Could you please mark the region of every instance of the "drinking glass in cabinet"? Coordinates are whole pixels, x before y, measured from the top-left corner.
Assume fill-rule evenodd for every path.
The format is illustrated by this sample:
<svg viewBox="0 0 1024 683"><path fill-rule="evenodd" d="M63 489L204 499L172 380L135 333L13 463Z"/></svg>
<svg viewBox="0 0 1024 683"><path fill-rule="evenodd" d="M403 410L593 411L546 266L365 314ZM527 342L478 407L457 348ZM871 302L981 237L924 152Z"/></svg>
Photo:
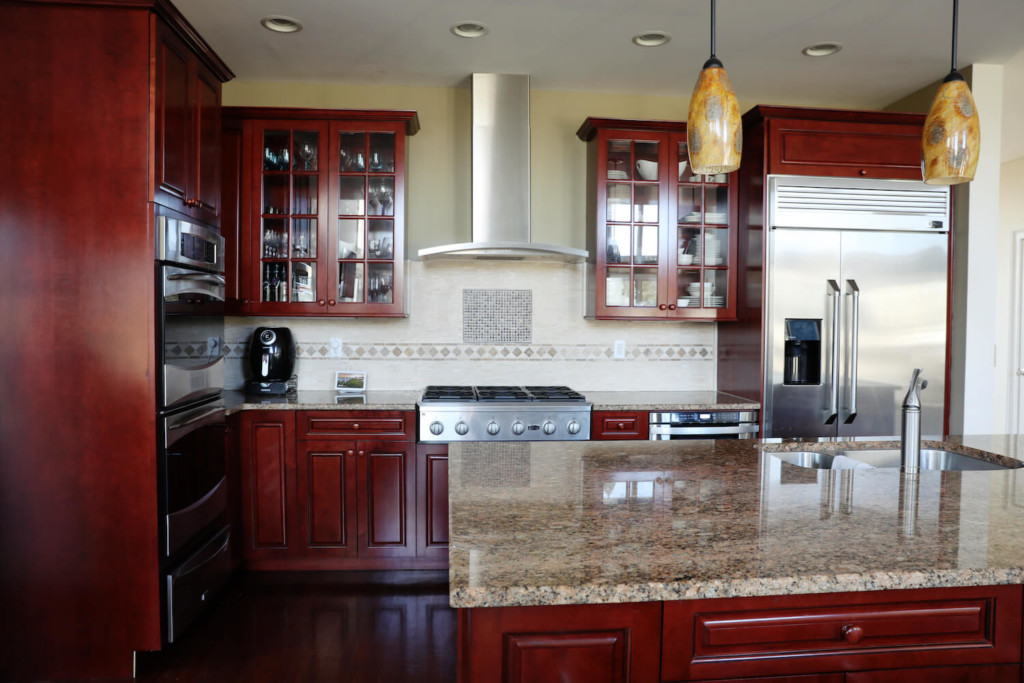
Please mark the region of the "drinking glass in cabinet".
<svg viewBox="0 0 1024 683"><path fill-rule="evenodd" d="M263 277L261 297L263 302L288 302L287 269L285 263L265 263L263 271Z"/></svg>
<svg viewBox="0 0 1024 683"><path fill-rule="evenodd" d="M640 307L653 307L657 305L657 289L658 285L657 270L652 268L638 268L634 270L633 294L634 292L633 305Z"/></svg>
<svg viewBox="0 0 1024 683"><path fill-rule="evenodd" d="M264 258L274 258L287 256L287 221L283 219L264 219L263 223L262 240L263 243L262 254Z"/></svg>
<svg viewBox="0 0 1024 683"><path fill-rule="evenodd" d="M702 189L698 186L679 186L678 191L678 223L700 223L702 210Z"/></svg>
<svg viewBox="0 0 1024 683"><path fill-rule="evenodd" d="M370 154L369 159L369 171L374 172L394 172L395 142L395 137L393 133L372 133L369 137Z"/></svg>
<svg viewBox="0 0 1024 683"><path fill-rule="evenodd" d="M658 222L659 190L658 185L638 184L635 187L634 221L641 222L654 223Z"/></svg>
<svg viewBox="0 0 1024 683"><path fill-rule="evenodd" d="M363 259L364 231L364 221L360 219L338 219L338 259Z"/></svg>
<svg viewBox="0 0 1024 683"><path fill-rule="evenodd" d="M340 178L339 196L339 214L344 215L362 215L365 213L364 194L364 186L365 176L363 177L344 177Z"/></svg>
<svg viewBox="0 0 1024 683"><path fill-rule="evenodd" d="M393 264L369 264L368 274L367 291L367 301L371 303L391 303L393 290Z"/></svg>
<svg viewBox="0 0 1024 683"><path fill-rule="evenodd" d="M295 262L293 266L292 293L291 300L295 302L310 302L314 301L316 288L315 277L315 263L305 262Z"/></svg>
<svg viewBox="0 0 1024 683"><path fill-rule="evenodd" d="M387 215L389 216L394 214L394 179L389 177L370 178L368 193L368 215Z"/></svg>
<svg viewBox="0 0 1024 683"><path fill-rule="evenodd" d="M293 170L298 171L316 171L318 164L318 150L319 146L318 133L315 131L296 131L294 134L294 141Z"/></svg>
<svg viewBox="0 0 1024 683"><path fill-rule="evenodd" d="M635 243L633 251L634 255L634 263L647 265L652 264L657 264L659 259L658 249L659 245L658 226L636 226L634 229Z"/></svg>
<svg viewBox="0 0 1024 683"><path fill-rule="evenodd" d="M337 297L340 302L362 303L364 299L363 293L364 271L364 264L357 262L339 263L338 273L339 277L337 288Z"/></svg>
<svg viewBox="0 0 1024 683"><path fill-rule="evenodd" d="M605 297L607 306L630 306L630 285L631 269L627 268L608 268L606 273L605 284Z"/></svg>
<svg viewBox="0 0 1024 683"><path fill-rule="evenodd" d="M606 228L606 262L610 264L619 263L630 263L632 258L632 250L631 225L608 225Z"/></svg>
<svg viewBox="0 0 1024 683"><path fill-rule="evenodd" d="M289 190L290 186L288 175L263 176L263 198L264 214L273 215L286 214L290 212Z"/></svg>
<svg viewBox="0 0 1024 683"><path fill-rule="evenodd" d="M288 131L266 131L264 134L264 154L263 171L287 171L289 168L289 139L290 135Z"/></svg>
<svg viewBox="0 0 1024 683"><path fill-rule="evenodd" d="M369 258L376 259L393 259L393 248L394 232L393 221L389 220L381 220L371 220L369 224L368 245L368 252Z"/></svg>
<svg viewBox="0 0 1024 683"><path fill-rule="evenodd" d="M293 226L292 240L293 248L293 256L304 257L311 254L316 255L316 219L293 219Z"/></svg>
<svg viewBox="0 0 1024 683"><path fill-rule="evenodd" d="M361 172L365 170L365 157L364 155L366 142L364 133L339 133L339 145L340 167L342 172Z"/></svg>
<svg viewBox="0 0 1024 683"><path fill-rule="evenodd" d="M632 185L624 183L609 183L607 187L607 215L606 220L613 222L628 222L632 220L631 211L631 193Z"/></svg>

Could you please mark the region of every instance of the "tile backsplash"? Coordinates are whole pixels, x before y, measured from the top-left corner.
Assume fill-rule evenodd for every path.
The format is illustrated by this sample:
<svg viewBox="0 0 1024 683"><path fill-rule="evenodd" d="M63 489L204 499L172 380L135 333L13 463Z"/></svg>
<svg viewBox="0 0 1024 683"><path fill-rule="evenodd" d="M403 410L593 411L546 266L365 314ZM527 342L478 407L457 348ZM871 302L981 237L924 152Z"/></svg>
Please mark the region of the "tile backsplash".
<svg viewBox="0 0 1024 683"><path fill-rule="evenodd" d="M241 388L245 380L245 357L251 332L258 326L290 327L297 344L296 372L300 390L332 390L335 371L364 371L369 389L418 390L429 384L566 384L578 390L713 390L716 386L716 325L707 323L592 321L582 317L584 266L549 263L466 261L409 261L408 265L409 317L400 319L346 319L231 317L226 320L225 348L228 358L225 383L230 389ZM487 314L480 308L506 301L515 309ZM615 340L625 340L625 358L614 358ZM331 355L330 339L341 339L340 357Z"/></svg>

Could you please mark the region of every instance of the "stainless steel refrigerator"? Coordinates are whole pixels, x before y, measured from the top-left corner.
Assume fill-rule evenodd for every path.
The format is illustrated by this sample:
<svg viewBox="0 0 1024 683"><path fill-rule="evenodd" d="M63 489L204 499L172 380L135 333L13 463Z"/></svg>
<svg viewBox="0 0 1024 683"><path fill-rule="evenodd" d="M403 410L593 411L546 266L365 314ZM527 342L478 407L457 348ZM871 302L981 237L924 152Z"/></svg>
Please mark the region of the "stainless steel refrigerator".
<svg viewBox="0 0 1024 683"><path fill-rule="evenodd" d="M946 361L950 189L912 181L772 176L768 177L768 245L765 342L764 437L892 437L899 434L901 404L914 368L921 368L929 386L922 392L922 434L939 436L943 431Z"/></svg>

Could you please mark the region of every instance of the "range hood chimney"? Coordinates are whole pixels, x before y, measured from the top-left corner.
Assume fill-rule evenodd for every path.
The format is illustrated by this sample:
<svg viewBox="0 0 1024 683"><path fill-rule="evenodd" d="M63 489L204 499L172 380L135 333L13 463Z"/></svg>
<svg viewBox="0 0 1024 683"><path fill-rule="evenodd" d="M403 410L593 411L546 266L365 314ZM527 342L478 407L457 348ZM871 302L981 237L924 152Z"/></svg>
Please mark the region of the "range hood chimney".
<svg viewBox="0 0 1024 683"><path fill-rule="evenodd" d="M472 74L473 121L472 142L472 242L447 245L422 249L418 253L421 259L472 259L580 262L587 258L587 251L567 247L530 242L530 111L528 75Z"/></svg>

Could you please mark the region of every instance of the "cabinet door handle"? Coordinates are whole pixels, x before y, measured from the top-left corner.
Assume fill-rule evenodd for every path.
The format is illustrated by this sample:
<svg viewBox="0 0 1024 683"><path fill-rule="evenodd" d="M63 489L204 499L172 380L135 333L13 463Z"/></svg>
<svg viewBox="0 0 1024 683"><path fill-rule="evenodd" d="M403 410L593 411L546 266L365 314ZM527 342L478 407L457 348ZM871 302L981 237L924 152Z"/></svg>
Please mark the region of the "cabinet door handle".
<svg viewBox="0 0 1024 683"><path fill-rule="evenodd" d="M867 171L864 169L860 169L859 171L859 175L863 176L867 175Z"/></svg>
<svg viewBox="0 0 1024 683"><path fill-rule="evenodd" d="M321 299L317 302L319 306L324 306L326 302L322 299Z"/></svg>
<svg viewBox="0 0 1024 683"><path fill-rule="evenodd" d="M668 309L666 308L668 308L666 304L660 304L658 308L663 311Z"/></svg>
<svg viewBox="0 0 1024 683"><path fill-rule="evenodd" d="M352 429L355 430L359 430L360 428L360 427L359 423L353 423L352 425Z"/></svg>
<svg viewBox="0 0 1024 683"><path fill-rule="evenodd" d="M329 305L332 306L336 305L336 300L332 300L334 299L330 300L329 301Z"/></svg>
<svg viewBox="0 0 1024 683"><path fill-rule="evenodd" d="M358 456L362 457L365 455L365 451L361 450L358 451Z"/></svg>
<svg viewBox="0 0 1024 683"><path fill-rule="evenodd" d="M848 643L855 644L859 643L863 637L863 630L861 627L852 625L844 625L841 631L843 637Z"/></svg>
<svg viewBox="0 0 1024 683"><path fill-rule="evenodd" d="M346 450L346 455L350 457L355 455L355 451L353 450L348 450L347 452Z"/></svg>
<svg viewBox="0 0 1024 683"><path fill-rule="evenodd" d="M672 311L676 310L677 306L673 304L669 304L668 309L668 310Z"/></svg>

